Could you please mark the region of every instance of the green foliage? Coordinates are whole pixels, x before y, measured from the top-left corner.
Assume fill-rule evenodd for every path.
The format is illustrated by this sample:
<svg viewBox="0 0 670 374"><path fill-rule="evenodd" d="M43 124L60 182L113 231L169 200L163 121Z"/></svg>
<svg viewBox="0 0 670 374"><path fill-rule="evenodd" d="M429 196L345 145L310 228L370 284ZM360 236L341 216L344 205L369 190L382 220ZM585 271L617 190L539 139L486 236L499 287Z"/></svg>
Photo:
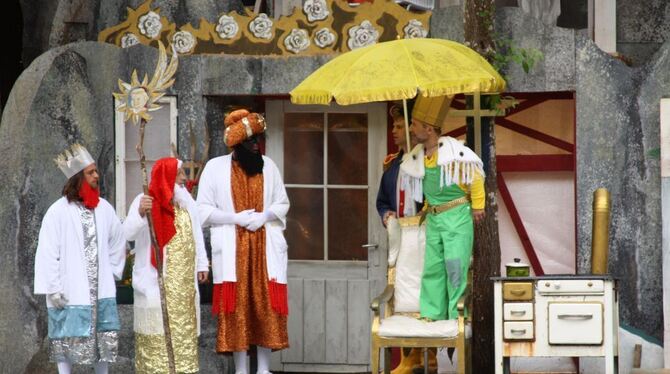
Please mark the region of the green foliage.
<svg viewBox="0 0 670 374"><path fill-rule="evenodd" d="M540 50L533 48L523 48L517 47L513 39L501 37L500 35L494 34L493 37L495 45L495 50L489 58L493 66L497 71L501 72L506 70L510 63L515 63L521 66L525 73L527 74L533 69L536 64L544 58L543 54Z"/></svg>
<svg viewBox="0 0 670 374"><path fill-rule="evenodd" d="M660 160L661 151L660 148L656 148L652 149L647 152L647 156L654 159Z"/></svg>
<svg viewBox="0 0 670 374"><path fill-rule="evenodd" d="M521 48L516 45L513 39L504 37L493 32L494 8L490 8L476 13L485 29L490 31L490 35L493 42L493 49L485 56L497 71L502 73L507 70L510 63L515 63L521 66L525 73L528 74L533 69L536 64L544 58L543 54L540 50L533 48Z"/></svg>

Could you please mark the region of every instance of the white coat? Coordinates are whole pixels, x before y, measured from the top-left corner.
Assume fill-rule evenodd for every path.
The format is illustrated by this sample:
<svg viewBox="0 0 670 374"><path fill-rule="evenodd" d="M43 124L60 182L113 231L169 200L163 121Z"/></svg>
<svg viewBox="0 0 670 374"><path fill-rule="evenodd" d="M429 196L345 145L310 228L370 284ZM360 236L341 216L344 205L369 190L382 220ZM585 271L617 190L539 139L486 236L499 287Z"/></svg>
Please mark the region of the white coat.
<svg viewBox="0 0 670 374"><path fill-rule="evenodd" d="M286 224L286 218L290 204L278 168L271 159L263 156L264 164L263 171L263 195L264 209L270 211L275 215L276 219L265 224L266 241L266 259L268 280L273 280L281 284L287 284L287 244L283 234ZM206 164L199 183L197 199L201 222L206 226L210 226L208 219L215 208L230 213L235 213L232 197L231 180L232 158L230 154L212 159ZM234 224L215 225L210 228L212 255L212 263L214 283L231 282L236 282L236 232Z"/></svg>
<svg viewBox="0 0 670 374"><path fill-rule="evenodd" d="M134 306L135 310L134 331L143 334L162 334L163 332L160 308L160 297L156 270L150 261L153 254L151 247L150 235L147 218L140 216L138 209L141 198L144 194L139 194L132 203L129 209L128 214L122 225L127 241L135 241L135 257L133 269L132 284L134 291ZM196 314L198 321L198 333L200 332L199 293L197 282L197 272L209 271L208 261L196 204L194 200L189 206L185 207L190 215L195 244L195 266L194 281L196 292ZM163 264L169 255L169 251L164 251Z"/></svg>
<svg viewBox="0 0 670 374"><path fill-rule="evenodd" d="M34 294L44 294L63 293L68 301L68 306L91 306L85 260L83 231L79 208L76 203L70 203L63 196L48 209L43 219L40 231L35 261ZM116 294L115 278L120 280L125 264L126 244L121 224L112 206L102 197L94 211L97 235L98 255L98 299L115 298ZM47 307L54 307L47 296Z"/></svg>

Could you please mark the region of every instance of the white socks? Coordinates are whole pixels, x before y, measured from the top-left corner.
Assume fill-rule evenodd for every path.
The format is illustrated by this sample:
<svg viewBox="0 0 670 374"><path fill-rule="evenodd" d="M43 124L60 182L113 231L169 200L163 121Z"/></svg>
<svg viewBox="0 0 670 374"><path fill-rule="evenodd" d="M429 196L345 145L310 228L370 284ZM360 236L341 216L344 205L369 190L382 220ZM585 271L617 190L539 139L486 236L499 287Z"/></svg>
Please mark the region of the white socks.
<svg viewBox="0 0 670 374"><path fill-rule="evenodd" d="M269 372L270 360L272 349L268 348L257 346L257 374L272 374Z"/></svg>
<svg viewBox="0 0 670 374"><path fill-rule="evenodd" d="M61 374L71 374L71 372L72 366L70 362L66 361L60 361L58 362L57 363L58 373Z"/></svg>
<svg viewBox="0 0 670 374"><path fill-rule="evenodd" d="M233 355L235 367L235 374L248 374L247 361L247 351L241 351L237 352L233 352Z"/></svg>
<svg viewBox="0 0 670 374"><path fill-rule="evenodd" d="M269 370L270 363L270 359L272 350L268 348L257 346L257 374L271 374ZM248 374L247 361L247 351L240 351L238 352L233 352L233 356L235 367L235 374Z"/></svg>

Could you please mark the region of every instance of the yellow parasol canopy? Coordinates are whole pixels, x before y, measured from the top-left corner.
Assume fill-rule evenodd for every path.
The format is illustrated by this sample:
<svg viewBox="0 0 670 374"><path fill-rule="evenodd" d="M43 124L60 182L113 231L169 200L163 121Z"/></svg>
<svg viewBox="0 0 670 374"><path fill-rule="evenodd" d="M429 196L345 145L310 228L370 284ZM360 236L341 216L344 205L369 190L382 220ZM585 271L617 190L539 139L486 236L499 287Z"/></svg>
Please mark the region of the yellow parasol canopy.
<svg viewBox="0 0 670 374"><path fill-rule="evenodd" d="M415 39L403 39L379 43L340 55L319 68L290 92L292 102L296 104L317 104L328 105L333 99L341 105L382 101L400 100L413 98L418 94L430 97L463 93L490 93L503 91L506 84L504 80L486 60L476 52L462 44L444 39L419 38Z"/></svg>

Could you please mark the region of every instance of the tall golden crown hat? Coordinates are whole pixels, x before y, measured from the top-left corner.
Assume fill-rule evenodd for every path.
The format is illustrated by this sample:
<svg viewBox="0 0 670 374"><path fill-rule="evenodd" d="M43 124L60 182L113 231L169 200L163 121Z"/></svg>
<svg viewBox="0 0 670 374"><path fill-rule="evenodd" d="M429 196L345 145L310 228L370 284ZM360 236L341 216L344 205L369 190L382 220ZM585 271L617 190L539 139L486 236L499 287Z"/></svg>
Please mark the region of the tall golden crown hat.
<svg viewBox="0 0 670 374"><path fill-rule="evenodd" d="M62 153L57 156L54 160L60 169L68 179L75 175L87 167L96 162L85 147L79 144L74 144L68 149L67 149Z"/></svg>
<svg viewBox="0 0 670 374"><path fill-rule="evenodd" d="M412 113L412 119L418 120L434 127L441 128L445 121L452 102L453 96L424 97L419 94L417 97Z"/></svg>

